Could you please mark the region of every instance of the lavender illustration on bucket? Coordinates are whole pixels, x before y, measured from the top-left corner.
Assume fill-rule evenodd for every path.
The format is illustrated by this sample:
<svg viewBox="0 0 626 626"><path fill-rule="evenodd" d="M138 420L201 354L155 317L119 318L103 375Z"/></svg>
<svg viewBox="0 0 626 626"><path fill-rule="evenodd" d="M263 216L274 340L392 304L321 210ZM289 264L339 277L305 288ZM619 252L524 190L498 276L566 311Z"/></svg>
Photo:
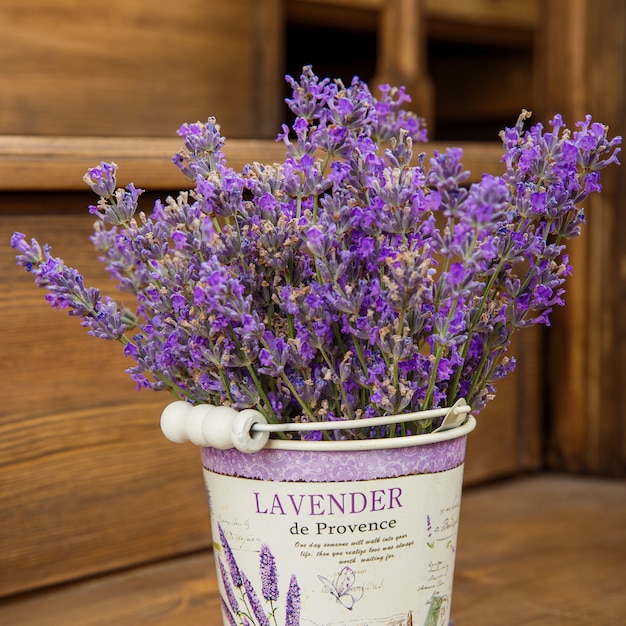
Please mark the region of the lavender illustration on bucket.
<svg viewBox="0 0 626 626"><path fill-rule="evenodd" d="M280 596L278 582L278 572L274 557L268 545L263 544L260 551L259 573L261 582L261 594L259 595L245 573L239 566L221 525L218 524L219 537L224 560L218 555L218 566L224 590L221 600L222 610L231 626L278 626L276 614L278 610L277 602ZM296 577L292 573L285 602L285 626L300 626L300 590Z"/></svg>
<svg viewBox="0 0 626 626"><path fill-rule="evenodd" d="M434 541L432 531L432 526L431 522L430 515L426 515L427 537L427 545L430 549L434 549L435 544Z"/></svg>

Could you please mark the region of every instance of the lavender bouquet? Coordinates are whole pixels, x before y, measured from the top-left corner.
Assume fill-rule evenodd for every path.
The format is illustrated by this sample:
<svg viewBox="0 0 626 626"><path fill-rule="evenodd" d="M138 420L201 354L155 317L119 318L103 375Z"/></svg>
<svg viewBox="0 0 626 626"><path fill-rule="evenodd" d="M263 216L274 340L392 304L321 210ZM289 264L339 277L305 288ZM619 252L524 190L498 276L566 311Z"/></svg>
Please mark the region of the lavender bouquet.
<svg viewBox="0 0 626 626"><path fill-rule="evenodd" d="M228 167L222 152L224 141L215 120L183 125L178 132L185 146L172 160L194 183L194 189L156 203L150 216L138 211L139 188L116 189L116 165L104 163L85 174L85 181L101 199L89 209L97 218L92 241L118 287L137 297L134 311L85 286L80 273L51 255L49 248L16 232L11 239L19 264L34 274L37 285L46 289L49 303L79 317L92 336L119 341L134 364L127 371L141 388L166 389L188 402L258 409L270 423L355 419L449 406L462 397L478 412L494 395L494 383L513 369L516 360L506 354L514 330L548 321L553 306L563 304L563 283L571 271L563 242L579 234L585 218L580 203L600 188L600 170L617 160L621 138L608 139L608 128L586 117L572 133L557 114L548 132L539 124L524 130L529 113L524 110L515 126L502 131L504 175L486 175L468 187L460 148L451 148L430 158L413 154L415 143L427 140L424 121L402 108L408 99L402 88L382 87L379 99L356 77L349 86L317 76L306 66L299 80L287 77L294 93L287 101L295 120L277 136L287 149L283 164L251 163L238 172ZM354 436L376 437L405 434L406 426L359 430ZM429 432L437 423L423 422L410 428L411 432Z"/></svg>

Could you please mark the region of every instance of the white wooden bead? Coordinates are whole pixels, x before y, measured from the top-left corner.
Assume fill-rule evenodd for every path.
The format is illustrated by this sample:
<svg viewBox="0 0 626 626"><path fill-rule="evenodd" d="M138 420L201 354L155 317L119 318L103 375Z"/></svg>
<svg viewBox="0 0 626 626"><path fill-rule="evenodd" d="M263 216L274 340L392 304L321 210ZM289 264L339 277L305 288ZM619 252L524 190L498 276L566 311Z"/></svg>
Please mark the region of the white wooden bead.
<svg viewBox="0 0 626 626"><path fill-rule="evenodd" d="M252 453L261 450L265 445L269 439L269 432L265 431L252 431L253 425L257 423L267 423L266 419L259 411L252 409L246 409L241 411L236 415L231 424L232 428L231 434L232 440L232 445L240 451L246 453Z"/></svg>
<svg viewBox="0 0 626 626"><path fill-rule="evenodd" d="M208 405L203 405L211 408L202 414L201 436L196 439L190 437L191 442L201 446L208 446L220 449L229 449L233 447L232 432L232 423L239 413L235 409L223 406L215 407Z"/></svg>
<svg viewBox="0 0 626 626"><path fill-rule="evenodd" d="M167 439L175 443L185 443L189 441L187 430L187 414L194 406L184 401L175 401L166 406L161 415L160 423L161 429Z"/></svg>

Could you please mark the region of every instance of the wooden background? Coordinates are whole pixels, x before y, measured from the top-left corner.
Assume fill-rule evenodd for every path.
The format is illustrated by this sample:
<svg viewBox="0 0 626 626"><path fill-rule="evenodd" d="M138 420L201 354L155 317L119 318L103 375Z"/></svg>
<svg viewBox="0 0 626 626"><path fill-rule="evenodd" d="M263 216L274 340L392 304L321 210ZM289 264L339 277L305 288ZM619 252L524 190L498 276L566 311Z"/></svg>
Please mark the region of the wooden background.
<svg viewBox="0 0 626 626"><path fill-rule="evenodd" d="M148 13L132 3L116 0L102 13L81 1L7 0L0 5L0 242L0 334L3 401L0 411L0 597L209 549L211 544L197 449L167 443L158 430L158 417L169 398L147 392L136 393L117 345L88 338L75 320L50 309L28 275L16 266L7 240L15 229L50 242L55 252L84 271L89 283L108 284L88 241L92 221L85 208L93 198L83 190L82 173L102 159L119 163L121 184L131 180L152 190L144 205L187 184L168 159L179 147L174 131L182 123L216 114L230 140L226 148L234 166L250 160L276 160L278 146L271 140L283 115L281 74L308 61L333 73L320 45L339 33L362 43L359 52L384 35L402 42L418 31L428 38L412 71L425 81L423 105L432 109L433 148L460 141L466 150L466 165L476 174L498 168L497 129L516 120L520 108L535 108L537 120L563 110L569 123L589 109L619 132L624 128L624 38L626 15L624 0L601 0L607 11L595 12L592 0L383 2L243 0L237 3L154 0ZM569 304L548 332L527 332L516 342L519 370L499 387L499 396L484 413L470 441L465 479L468 485L546 468L624 476L626 440L620 390L624 387L626 264L620 238L624 232L624 177L616 172L605 178L605 193L574 256L576 273L568 288ZM400 7L411 19L385 23L382 11ZM357 59L365 71L377 72L378 59ZM404 32L383 31L384 24L400 24Z"/></svg>
<svg viewBox="0 0 626 626"><path fill-rule="evenodd" d="M219 117L225 133L231 137L274 136L277 122L275 104L281 85L281 75L277 71L279 47L265 42L278 39L276 13L278 3L261 0L239 0L235 2L208 2L201 0L154 1L149 3L112 0L105 5L77 0L6 0L0 6L0 134L84 136L88 135L158 137L170 136L183 121L205 120L210 113Z"/></svg>

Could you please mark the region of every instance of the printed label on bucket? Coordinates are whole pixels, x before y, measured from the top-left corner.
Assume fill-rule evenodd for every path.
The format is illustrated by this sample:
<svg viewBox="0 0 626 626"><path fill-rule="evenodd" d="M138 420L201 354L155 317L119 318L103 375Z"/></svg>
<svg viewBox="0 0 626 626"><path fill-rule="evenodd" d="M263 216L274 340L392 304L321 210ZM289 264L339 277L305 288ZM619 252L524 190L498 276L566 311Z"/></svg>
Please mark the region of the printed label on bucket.
<svg viewBox="0 0 626 626"><path fill-rule="evenodd" d="M316 483L263 481L222 475L205 470L225 624L344 626L448 626L449 618L463 470L461 465L449 471L353 482Z"/></svg>

